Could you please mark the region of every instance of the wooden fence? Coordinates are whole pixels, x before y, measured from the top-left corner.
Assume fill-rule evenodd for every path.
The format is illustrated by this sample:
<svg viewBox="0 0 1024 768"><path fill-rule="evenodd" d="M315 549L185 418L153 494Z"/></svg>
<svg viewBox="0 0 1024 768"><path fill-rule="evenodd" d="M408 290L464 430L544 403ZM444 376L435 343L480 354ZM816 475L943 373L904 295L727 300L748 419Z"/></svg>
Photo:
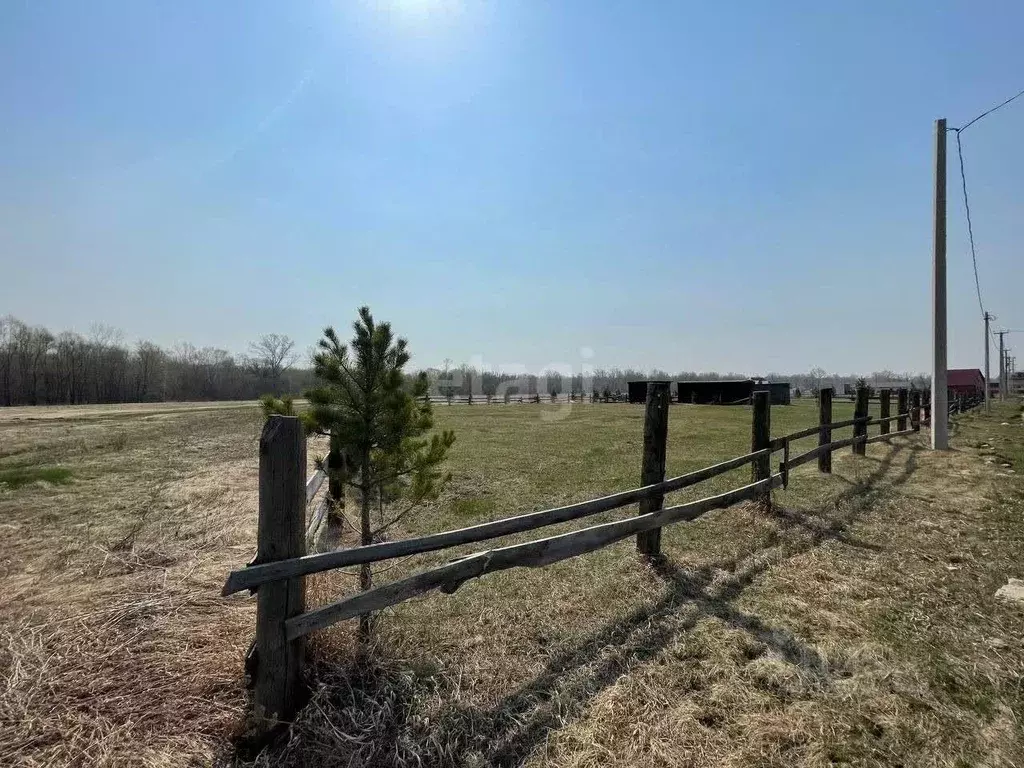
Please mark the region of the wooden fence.
<svg viewBox="0 0 1024 768"><path fill-rule="evenodd" d="M464 528L408 539L307 554L327 513L328 500L321 500L307 521L307 510L325 478L321 471L306 481L306 441L297 417L272 416L260 436L260 488L257 556L247 567L230 572L222 592L225 596L247 589L257 592L256 640L247 665L253 684L255 713L269 723L291 719L299 702L304 639L310 632L397 604L434 589L450 594L468 580L515 567L540 567L591 552L635 535L638 551L647 557L661 554L660 530L668 524L694 521L704 514L748 499L770 504L771 489L788 486L790 470L816 459L819 471L830 473L832 452L849 446L854 454L863 455L867 444L920 431L921 392L897 391L897 413L891 416L891 394L885 389L880 394L880 417L869 419L867 390L857 393L854 419L832 421L832 389L820 390L818 424L781 437L771 438L769 392L754 393L750 453L702 469L666 480L667 425L671 399L667 382L648 384L643 436L641 487L566 506L509 517ZM451 548L580 519L639 503L637 516L531 541L478 552L309 611L305 609L304 577L318 572ZM726 492L665 508L663 496L750 464L751 482ZM792 442L817 436L818 446L792 457L790 447ZM852 436L835 440L834 431L852 428ZM777 473L772 471L773 454L783 452ZM878 425L879 434L868 436L869 427Z"/></svg>

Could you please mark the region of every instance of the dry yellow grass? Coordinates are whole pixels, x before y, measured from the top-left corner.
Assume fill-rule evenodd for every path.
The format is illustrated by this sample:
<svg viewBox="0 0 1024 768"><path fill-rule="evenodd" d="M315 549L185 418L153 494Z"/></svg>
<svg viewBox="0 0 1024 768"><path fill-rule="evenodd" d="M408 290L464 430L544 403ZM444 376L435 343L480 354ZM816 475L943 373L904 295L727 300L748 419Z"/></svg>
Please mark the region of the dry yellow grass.
<svg viewBox="0 0 1024 768"><path fill-rule="evenodd" d="M241 661L252 634L253 600L217 596L225 573L249 560L255 544L257 409L152 408L32 419L0 417L0 469L66 468L71 474L61 485L34 481L0 493L4 590L0 598L0 765L185 765L240 762L268 765L992 765L1021 764L1022 610L993 601L994 590L1024 563L1021 481L1001 464L1023 460L1020 419L965 417L955 437L957 451L937 457L917 439L870 447L866 460L838 453L832 479L802 467L772 513L741 506L665 532L665 561L654 568L637 560L628 542L548 569L504 572L464 586L455 596L428 595L385 613L372 661L356 661L347 624L313 637L313 700L287 735L257 754L235 752L246 710ZM564 422L541 421L531 407L439 407L439 421L457 430L453 487L402 534L438 529L588 497L634 484L639 467L640 408L585 405ZM742 452L750 437L744 409L681 407L671 412L669 471L682 471ZM355 587L349 576L332 574L310 579L310 602L325 602ZM803 405L774 412L776 435L813 420L813 409ZM441 552L401 563L379 578L388 579L451 556ZM737 484L739 472L711 488Z"/></svg>
<svg viewBox="0 0 1024 768"><path fill-rule="evenodd" d="M258 413L251 407L245 417L222 411L169 413L165 407L134 412L27 421L7 416L0 424L1 466L61 466L73 473L67 485L32 484L1 492L4 588L0 598L0 653L4 690L0 713L0 765L177 765L209 761L215 750L224 748L245 704L237 666L253 621L249 605L220 601L216 591L225 569L251 554L255 474L251 447L259 429Z"/></svg>

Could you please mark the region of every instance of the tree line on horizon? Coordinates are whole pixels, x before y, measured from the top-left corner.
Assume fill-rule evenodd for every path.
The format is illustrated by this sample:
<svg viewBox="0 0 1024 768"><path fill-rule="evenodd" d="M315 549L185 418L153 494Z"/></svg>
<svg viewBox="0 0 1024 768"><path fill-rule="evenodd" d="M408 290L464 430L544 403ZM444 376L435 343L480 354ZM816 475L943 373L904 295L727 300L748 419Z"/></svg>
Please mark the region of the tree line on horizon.
<svg viewBox="0 0 1024 768"><path fill-rule="evenodd" d="M183 343L167 349L146 340L129 346L116 329L96 325L88 335L67 331L54 334L44 327L28 325L11 316L0 317L0 406L208 400L250 400L267 393L280 394L302 390L312 382L312 371L291 367L295 360L294 342L286 336L268 333L251 343L248 355L233 355L226 350Z"/></svg>
<svg viewBox="0 0 1024 768"><path fill-rule="evenodd" d="M30 326L11 316L0 317L0 406L215 400L253 400L265 395L298 395L314 383L311 363L299 366L294 340L279 334L264 334L250 344L247 354L237 355L222 349L181 343L167 349L148 341L127 344L118 330L97 325L86 335L67 330L55 334L40 326ZM587 376L550 371L534 374L479 370L468 365L454 366L447 360L443 366L425 368L431 397L494 397L509 392L518 396L617 393L626 393L628 381L646 379L679 380L747 379L750 374L684 371L672 374L658 369L647 371L631 368L597 369ZM920 388L928 385L928 377L880 370L869 375L830 373L818 368L805 373L791 374L768 372L762 376L770 381L788 381L793 388L812 395L821 386L842 387L863 378L869 383L907 380Z"/></svg>

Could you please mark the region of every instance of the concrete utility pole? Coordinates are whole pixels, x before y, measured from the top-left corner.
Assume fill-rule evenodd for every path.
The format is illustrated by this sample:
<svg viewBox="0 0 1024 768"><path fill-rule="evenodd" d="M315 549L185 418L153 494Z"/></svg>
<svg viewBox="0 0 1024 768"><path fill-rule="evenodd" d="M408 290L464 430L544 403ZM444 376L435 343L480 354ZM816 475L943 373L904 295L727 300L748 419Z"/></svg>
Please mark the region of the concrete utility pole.
<svg viewBox="0 0 1024 768"><path fill-rule="evenodd" d="M946 119L937 119L935 125L935 179L934 202L933 275L933 353L931 443L933 450L948 450L947 354L946 267Z"/></svg>
<svg viewBox="0 0 1024 768"><path fill-rule="evenodd" d="M990 321L995 318L990 313L986 311L984 315L985 329L984 333L985 351L984 357L985 373L985 401L986 411L990 412Z"/></svg>

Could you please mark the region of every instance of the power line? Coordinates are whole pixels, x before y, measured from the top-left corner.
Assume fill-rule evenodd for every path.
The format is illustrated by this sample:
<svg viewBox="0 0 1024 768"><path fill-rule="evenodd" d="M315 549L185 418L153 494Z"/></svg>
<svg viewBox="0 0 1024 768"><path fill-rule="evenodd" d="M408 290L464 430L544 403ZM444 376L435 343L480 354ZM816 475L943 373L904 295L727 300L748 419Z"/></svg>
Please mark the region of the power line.
<svg viewBox="0 0 1024 768"><path fill-rule="evenodd" d="M1024 94L1024 90L1022 90L1003 102L995 106L980 114L961 127L953 129L958 134L978 121L1010 103Z"/></svg>
<svg viewBox="0 0 1024 768"><path fill-rule="evenodd" d="M969 127L978 121L1010 103L1024 94L1024 89L1010 98L980 114L960 127L951 129L955 131L962 187L962 191L966 215L972 262L979 308L983 317L986 313L981 293L972 221L966 182L965 169L962 148L961 133Z"/></svg>
<svg viewBox="0 0 1024 768"><path fill-rule="evenodd" d="M967 190L962 149L962 145L960 135L963 128L956 129L956 138L962 184L962 188L966 214L970 246L979 307L983 316L985 315L985 311L981 295L973 230Z"/></svg>

